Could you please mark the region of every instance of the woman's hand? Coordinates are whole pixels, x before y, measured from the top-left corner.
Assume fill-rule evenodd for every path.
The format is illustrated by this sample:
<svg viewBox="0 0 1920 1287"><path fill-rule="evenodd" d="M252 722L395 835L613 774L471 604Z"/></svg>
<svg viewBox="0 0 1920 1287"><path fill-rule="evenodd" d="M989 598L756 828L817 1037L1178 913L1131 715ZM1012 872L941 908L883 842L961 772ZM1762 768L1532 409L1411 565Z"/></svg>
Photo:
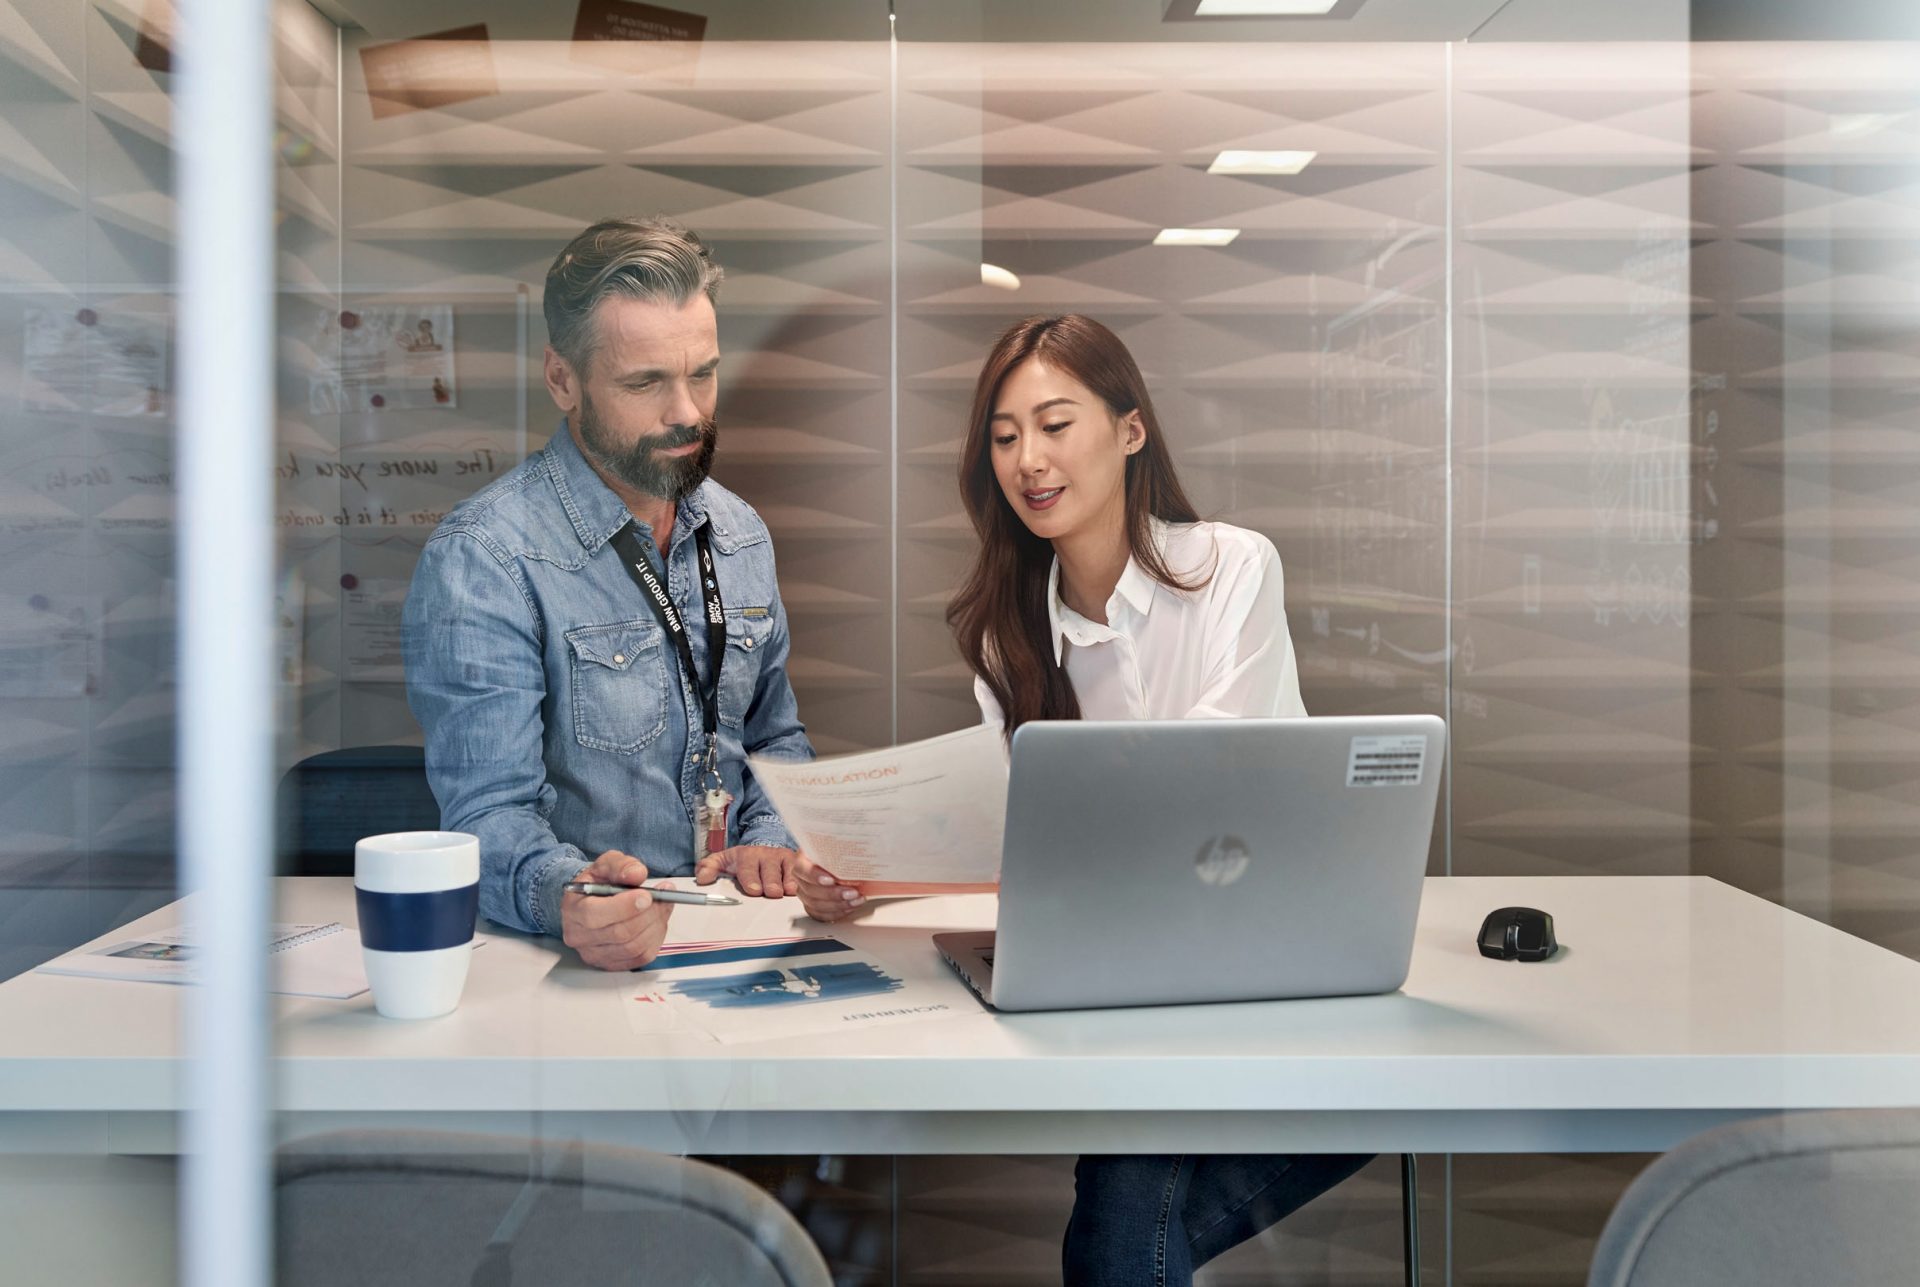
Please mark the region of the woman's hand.
<svg viewBox="0 0 1920 1287"><path fill-rule="evenodd" d="M807 913L816 920L827 923L841 920L865 904L865 899L856 885L842 883L802 854L798 856L793 870L797 878L798 895Z"/></svg>
<svg viewBox="0 0 1920 1287"><path fill-rule="evenodd" d="M801 860L797 851L773 846L742 845L732 847L702 859L695 868L695 883L701 885L713 884L721 874L731 875L742 892L750 897L763 896L772 900L799 893L795 869Z"/></svg>

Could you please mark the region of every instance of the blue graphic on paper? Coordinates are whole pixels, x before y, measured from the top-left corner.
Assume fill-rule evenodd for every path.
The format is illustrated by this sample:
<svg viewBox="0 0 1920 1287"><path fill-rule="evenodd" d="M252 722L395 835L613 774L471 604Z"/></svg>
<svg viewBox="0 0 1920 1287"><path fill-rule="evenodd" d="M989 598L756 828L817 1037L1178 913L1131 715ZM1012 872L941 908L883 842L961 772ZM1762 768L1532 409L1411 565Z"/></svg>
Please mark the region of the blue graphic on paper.
<svg viewBox="0 0 1920 1287"><path fill-rule="evenodd" d="M717 1009L783 1007L887 993L902 988L904 982L866 961L846 962L805 962L783 967L705 979L673 981L671 992Z"/></svg>
<svg viewBox="0 0 1920 1287"><path fill-rule="evenodd" d="M851 948L838 940L827 938L813 938L769 944L757 944L664 954L648 964L637 968L632 972L658 974L709 965L802 956L812 956L850 952Z"/></svg>

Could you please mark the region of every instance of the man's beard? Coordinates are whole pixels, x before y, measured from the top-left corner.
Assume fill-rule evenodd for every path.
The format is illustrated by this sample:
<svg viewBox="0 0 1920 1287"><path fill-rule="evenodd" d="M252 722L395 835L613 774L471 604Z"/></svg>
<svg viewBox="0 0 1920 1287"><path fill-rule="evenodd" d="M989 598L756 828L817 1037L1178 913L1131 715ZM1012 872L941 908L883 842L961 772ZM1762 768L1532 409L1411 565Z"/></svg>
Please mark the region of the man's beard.
<svg viewBox="0 0 1920 1287"><path fill-rule="evenodd" d="M583 447L595 464L636 490L677 504L708 478L717 446L717 426L711 417L695 426L681 426L625 446L615 440L599 419L583 389L578 426ZM658 454L662 451L697 443L702 447L690 456L669 457Z"/></svg>

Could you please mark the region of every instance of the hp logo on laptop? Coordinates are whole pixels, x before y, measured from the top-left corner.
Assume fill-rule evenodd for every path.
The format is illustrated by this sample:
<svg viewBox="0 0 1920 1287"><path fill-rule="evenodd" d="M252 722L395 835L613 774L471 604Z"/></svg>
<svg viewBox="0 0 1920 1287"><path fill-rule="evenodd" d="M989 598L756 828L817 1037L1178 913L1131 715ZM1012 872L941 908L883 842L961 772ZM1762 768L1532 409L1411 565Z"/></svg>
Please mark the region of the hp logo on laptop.
<svg viewBox="0 0 1920 1287"><path fill-rule="evenodd" d="M1200 848L1195 858L1195 868L1202 882L1212 886L1232 885L1244 875L1251 861L1251 853L1244 840L1234 834L1208 838Z"/></svg>

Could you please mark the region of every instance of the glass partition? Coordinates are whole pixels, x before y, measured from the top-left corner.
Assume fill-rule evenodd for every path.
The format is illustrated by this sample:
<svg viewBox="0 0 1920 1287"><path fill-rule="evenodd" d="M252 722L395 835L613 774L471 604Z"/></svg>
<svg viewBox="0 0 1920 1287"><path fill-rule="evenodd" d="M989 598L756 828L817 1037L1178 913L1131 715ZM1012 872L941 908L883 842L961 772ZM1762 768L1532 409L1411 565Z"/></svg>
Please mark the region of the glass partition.
<svg viewBox="0 0 1920 1287"><path fill-rule="evenodd" d="M901 22L898 85L901 738L927 737L978 722L979 711L943 615L976 543L956 490L958 455L976 372L999 333L1022 315L1085 312L1112 327L1139 362L1184 486L1202 514L1265 533L1280 551L1305 703L1313 714L1444 710L1445 48L1433 45L1312 46L1190 38L1173 42L1022 39L1031 24L1002 15L975 41ZM1041 1281L1059 1272L1058 1236L1073 1201L1072 1158L902 1159L901 1281L932 1282L970 1273ZM1398 1164L1386 1160L1269 1236L1222 1256L1212 1272L1326 1279L1397 1264L1400 1230ZM1317 153L1300 174L1231 173L1232 154L1286 149ZM1166 228L1232 229L1224 246L1154 244ZM1016 1219L1020 1237L993 1238Z"/></svg>
<svg viewBox="0 0 1920 1287"><path fill-rule="evenodd" d="M1700 717L1696 552L1709 537L1697 507L1714 489L1702 465L1714 395L1696 381L1693 345L1717 306L1695 294L1693 267L1703 228L1692 190L1701 150L1694 135L1693 47L1669 41L1650 45L1461 45L1452 56L1453 298L1451 786L1450 873L1457 876L1687 875L1701 830L1694 811L1695 771L1708 762L1713 716ZM1519 1158L1459 1155L1450 1163L1453 1269L1461 1282L1495 1281L1517 1246L1546 1282L1579 1282L1605 1214L1646 1159L1600 1155Z"/></svg>

